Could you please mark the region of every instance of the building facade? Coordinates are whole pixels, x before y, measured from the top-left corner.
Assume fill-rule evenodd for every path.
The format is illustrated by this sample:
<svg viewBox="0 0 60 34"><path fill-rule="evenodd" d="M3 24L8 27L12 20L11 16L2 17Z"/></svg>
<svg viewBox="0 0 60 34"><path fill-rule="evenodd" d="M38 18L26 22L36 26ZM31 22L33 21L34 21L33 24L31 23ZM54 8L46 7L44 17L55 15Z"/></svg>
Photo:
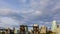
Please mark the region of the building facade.
<svg viewBox="0 0 60 34"><path fill-rule="evenodd" d="M42 26L40 29L40 34L47 34L47 27L46 26Z"/></svg>

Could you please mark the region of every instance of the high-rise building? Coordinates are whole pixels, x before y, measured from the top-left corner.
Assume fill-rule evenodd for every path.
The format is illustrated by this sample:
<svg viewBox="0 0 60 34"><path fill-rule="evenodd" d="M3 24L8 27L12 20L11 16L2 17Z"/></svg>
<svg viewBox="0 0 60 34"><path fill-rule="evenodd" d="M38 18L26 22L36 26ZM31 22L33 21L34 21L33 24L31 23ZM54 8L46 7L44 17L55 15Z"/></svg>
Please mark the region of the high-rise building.
<svg viewBox="0 0 60 34"><path fill-rule="evenodd" d="M25 26L24 25L20 25L20 34L25 34Z"/></svg>
<svg viewBox="0 0 60 34"><path fill-rule="evenodd" d="M29 26L25 25L25 30L26 34L28 34L28 27Z"/></svg>
<svg viewBox="0 0 60 34"><path fill-rule="evenodd" d="M0 34L2 34L2 31L0 31Z"/></svg>
<svg viewBox="0 0 60 34"><path fill-rule="evenodd" d="M28 34L33 34L33 31L31 30L30 29Z"/></svg>
<svg viewBox="0 0 60 34"><path fill-rule="evenodd" d="M57 25L56 34L60 34L60 25Z"/></svg>
<svg viewBox="0 0 60 34"><path fill-rule="evenodd" d="M17 29L16 31L15 27L13 27L14 34L17 34Z"/></svg>
<svg viewBox="0 0 60 34"><path fill-rule="evenodd" d="M6 34L10 34L10 28L6 28Z"/></svg>
<svg viewBox="0 0 60 34"><path fill-rule="evenodd" d="M28 34L28 26L26 25L20 25L20 33L23 34Z"/></svg>
<svg viewBox="0 0 60 34"><path fill-rule="evenodd" d="M47 34L47 27L46 26L42 26L40 29L40 34Z"/></svg>
<svg viewBox="0 0 60 34"><path fill-rule="evenodd" d="M6 34L6 29L0 29L0 34Z"/></svg>
<svg viewBox="0 0 60 34"><path fill-rule="evenodd" d="M60 28L57 28L56 30L56 34L60 34Z"/></svg>
<svg viewBox="0 0 60 34"><path fill-rule="evenodd" d="M15 34L17 34L17 30L15 28L14 33Z"/></svg>
<svg viewBox="0 0 60 34"><path fill-rule="evenodd" d="M54 20L52 23L52 32L57 32L55 31L57 27L57 22Z"/></svg>
<svg viewBox="0 0 60 34"><path fill-rule="evenodd" d="M38 24L34 24L33 27L33 34L39 34L39 25Z"/></svg>

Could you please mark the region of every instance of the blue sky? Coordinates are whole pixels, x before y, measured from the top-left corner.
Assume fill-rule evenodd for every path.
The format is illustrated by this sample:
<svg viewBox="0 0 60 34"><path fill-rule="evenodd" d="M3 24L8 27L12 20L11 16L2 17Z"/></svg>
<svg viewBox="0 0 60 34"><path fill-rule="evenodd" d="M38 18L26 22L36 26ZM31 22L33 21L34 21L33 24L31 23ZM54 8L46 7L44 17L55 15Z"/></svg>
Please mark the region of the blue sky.
<svg viewBox="0 0 60 34"><path fill-rule="evenodd" d="M0 0L0 27L6 27L4 28L8 27L12 27L10 28L15 27L17 27L15 28L19 27L19 25L23 24L30 25L35 24L39 24L40 26L45 25L50 27L52 23L53 20L57 20L55 21L60 22L60 0Z"/></svg>

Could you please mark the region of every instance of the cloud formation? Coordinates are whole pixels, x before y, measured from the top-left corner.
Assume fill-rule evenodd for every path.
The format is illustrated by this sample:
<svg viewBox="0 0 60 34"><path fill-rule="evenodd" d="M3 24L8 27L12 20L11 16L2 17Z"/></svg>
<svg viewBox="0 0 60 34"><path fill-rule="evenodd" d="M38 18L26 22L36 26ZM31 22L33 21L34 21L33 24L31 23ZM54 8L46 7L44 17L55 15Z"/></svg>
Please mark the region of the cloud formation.
<svg viewBox="0 0 60 34"><path fill-rule="evenodd" d="M11 1L13 0L7 1L9 0L3 1L5 0L0 0L0 8L1 6L0 11L0 23L2 27L5 26L7 27L7 25L9 25L8 28L9 27L13 26L11 27L15 26L19 26L21 24L28 24L26 25L36 24L36 23L40 25L52 26L51 25L52 20L56 20L59 21L60 20L59 16L60 18L60 3L59 5L60 1L58 0L21 0L13 1L15 0Z"/></svg>

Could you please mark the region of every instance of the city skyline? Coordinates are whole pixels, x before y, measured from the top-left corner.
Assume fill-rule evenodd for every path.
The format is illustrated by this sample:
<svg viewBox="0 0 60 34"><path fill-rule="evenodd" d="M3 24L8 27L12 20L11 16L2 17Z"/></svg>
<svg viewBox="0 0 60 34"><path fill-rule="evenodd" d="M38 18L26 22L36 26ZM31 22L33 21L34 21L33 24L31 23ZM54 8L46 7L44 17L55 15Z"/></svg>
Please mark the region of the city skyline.
<svg viewBox="0 0 60 34"><path fill-rule="evenodd" d="M6 29L0 29L0 34L60 34L60 25L56 24L56 21L53 21L52 28L51 29L53 30L49 30L46 26L41 26L40 28L38 24L33 24L33 26L21 25L20 26L18 30L13 27L13 29L8 28ZM28 27L32 27L32 29L30 31ZM55 28L55 26L56 26L56 27Z"/></svg>
<svg viewBox="0 0 60 34"><path fill-rule="evenodd" d="M35 24L39 24L40 26L45 25L48 27L51 27L52 21L55 20L56 20L59 25L60 23L60 0L0 0L0 27L5 27L3 28L10 27L8 28L16 27L17 28L22 24L30 25Z"/></svg>
<svg viewBox="0 0 60 34"><path fill-rule="evenodd" d="M28 28L28 30L32 30L33 28L33 26L39 26L39 28L43 27L47 27L48 30L53 30L54 31L58 26L60 29L60 24L57 24L57 21L53 20L51 26L52 27L49 27L45 25L40 26L39 24L34 24L30 25L22 24L18 27L17 28L15 27L9 28L11 27L7 27L3 28L5 27L0 27L0 29L8 29L8 28L13 30L15 28L17 30L19 30L21 25L23 25L23 26Z"/></svg>

